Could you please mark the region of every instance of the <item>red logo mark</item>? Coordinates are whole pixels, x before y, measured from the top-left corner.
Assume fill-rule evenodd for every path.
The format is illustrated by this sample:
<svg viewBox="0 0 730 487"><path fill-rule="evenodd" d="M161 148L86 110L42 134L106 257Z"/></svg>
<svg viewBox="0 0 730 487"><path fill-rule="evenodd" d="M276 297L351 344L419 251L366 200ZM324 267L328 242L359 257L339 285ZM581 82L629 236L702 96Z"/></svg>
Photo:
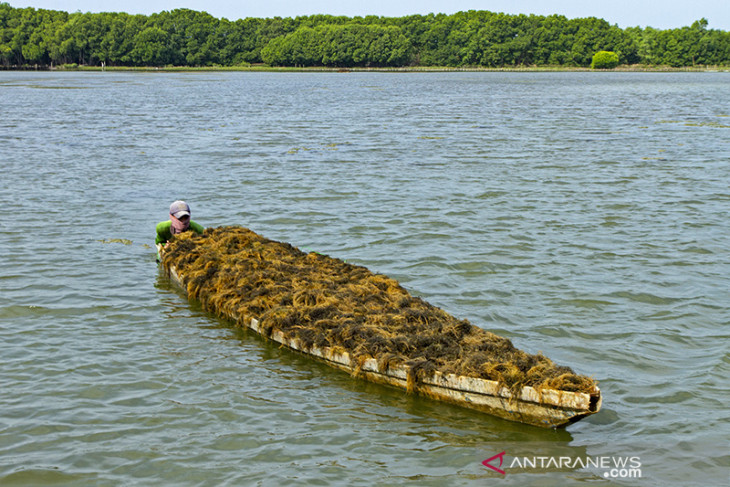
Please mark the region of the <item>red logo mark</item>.
<svg viewBox="0 0 730 487"><path fill-rule="evenodd" d="M507 451L504 451L490 458L483 461L482 464L487 467L503 475L506 475L506 472L500 468L503 466L503 458ZM498 458L499 458L499 467L495 467L494 465L490 464L490 462Z"/></svg>

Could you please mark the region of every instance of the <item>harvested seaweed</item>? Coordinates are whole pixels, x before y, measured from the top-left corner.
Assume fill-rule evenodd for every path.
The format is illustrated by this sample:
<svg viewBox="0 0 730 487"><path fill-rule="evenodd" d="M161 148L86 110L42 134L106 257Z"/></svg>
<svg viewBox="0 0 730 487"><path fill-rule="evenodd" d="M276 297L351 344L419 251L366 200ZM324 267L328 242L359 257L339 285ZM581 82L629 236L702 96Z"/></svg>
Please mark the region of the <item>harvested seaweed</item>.
<svg viewBox="0 0 730 487"><path fill-rule="evenodd" d="M262 334L266 336L277 330L289 338L297 338L305 349L330 347L347 352L360 364L373 357L382 370L394 365L408 366L408 390L416 390L420 381L435 372L493 380L513 390L525 386L575 392L594 393L597 385L591 378L575 374L570 368L557 365L541 354L531 355L514 347L510 341L450 315L441 309L411 295L393 279L325 255L303 252L289 244L269 240L243 227L221 227L206 230L203 235L183 234L174 239L166 251L162 263L165 268L174 267L187 276L187 290L189 297L199 300L206 310L225 317L236 316L240 327L254 318L259 321Z"/></svg>

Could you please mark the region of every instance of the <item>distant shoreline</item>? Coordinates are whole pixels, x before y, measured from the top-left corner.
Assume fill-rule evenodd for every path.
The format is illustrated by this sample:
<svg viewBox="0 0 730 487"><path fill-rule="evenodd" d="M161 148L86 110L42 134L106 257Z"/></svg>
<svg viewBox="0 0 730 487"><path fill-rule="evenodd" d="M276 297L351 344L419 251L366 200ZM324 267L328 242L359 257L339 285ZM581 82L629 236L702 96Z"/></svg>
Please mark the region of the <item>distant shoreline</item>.
<svg viewBox="0 0 730 487"><path fill-rule="evenodd" d="M345 68L325 67L277 67L258 65L249 66L210 66L202 67L172 66L156 67L152 66L140 67L118 66L80 66L76 67L48 66L0 67L0 70L13 71L92 72L112 71L117 72L221 72L226 71L249 72L321 72L334 73L361 72L409 72L413 73L422 72L730 72L730 66L696 66L678 67L664 66L622 65L612 69L604 70L581 67L546 66L506 67L497 68L477 67L442 67L438 66L384 67L349 67Z"/></svg>
<svg viewBox="0 0 730 487"><path fill-rule="evenodd" d="M353 71L401 72L448 71L574 71L589 67L604 68L624 65L633 71L704 71L708 65L730 68L730 32L709 28L709 21L702 17L686 27L665 30L635 27L621 28L595 16L570 19L562 15L515 15L485 10L471 10L447 14L410 15L402 17L349 17L324 14L274 18L218 19L206 12L182 8L146 16L121 12L86 13L27 8L19 10L0 0L0 62L6 69L31 67L134 66L144 70L158 70L153 66L165 66L164 70L303 71L339 71L338 66Z"/></svg>

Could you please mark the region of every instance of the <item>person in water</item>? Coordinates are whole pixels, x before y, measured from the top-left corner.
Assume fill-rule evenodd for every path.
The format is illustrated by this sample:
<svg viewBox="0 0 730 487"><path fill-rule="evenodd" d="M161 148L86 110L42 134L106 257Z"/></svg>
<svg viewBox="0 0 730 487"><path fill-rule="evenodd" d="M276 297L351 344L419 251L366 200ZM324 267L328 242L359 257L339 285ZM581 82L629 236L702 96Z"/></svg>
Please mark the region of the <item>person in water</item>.
<svg viewBox="0 0 730 487"><path fill-rule="evenodd" d="M179 200L172 203L170 207L170 219L157 224L155 243L158 250L158 261L160 258L160 253L164 248L173 235L179 234L188 231L193 231L199 234L203 233L204 227L197 223L191 220L191 211L189 205L183 201Z"/></svg>

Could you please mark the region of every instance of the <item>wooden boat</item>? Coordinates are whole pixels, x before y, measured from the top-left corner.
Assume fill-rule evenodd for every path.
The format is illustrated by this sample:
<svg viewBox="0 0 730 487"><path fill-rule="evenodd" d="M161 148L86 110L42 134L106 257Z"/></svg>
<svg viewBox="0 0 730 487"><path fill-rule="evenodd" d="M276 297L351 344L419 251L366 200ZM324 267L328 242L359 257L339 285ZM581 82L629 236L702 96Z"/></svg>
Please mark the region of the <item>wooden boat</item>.
<svg viewBox="0 0 730 487"><path fill-rule="evenodd" d="M496 381L473 377L444 374L437 371L421 380L415 392L424 396L476 410L505 419L546 428L563 427L599 411L602 401L600 390L596 387L591 393L575 392L525 386L515 390L501 385ZM229 311L225 317L235 322L242 323L252 330L286 347L326 363L331 366L370 381L395 387L405 390L409 389L409 367L405 365L389 365L386 370L381 370L376 359L370 358L358 364L348 353L332 347L303 346L298 338L289 338L282 331L275 328L263 333L259 321L255 319L245 320ZM162 267L171 280L186 293L188 288L188 278L173 265L163 265Z"/></svg>

